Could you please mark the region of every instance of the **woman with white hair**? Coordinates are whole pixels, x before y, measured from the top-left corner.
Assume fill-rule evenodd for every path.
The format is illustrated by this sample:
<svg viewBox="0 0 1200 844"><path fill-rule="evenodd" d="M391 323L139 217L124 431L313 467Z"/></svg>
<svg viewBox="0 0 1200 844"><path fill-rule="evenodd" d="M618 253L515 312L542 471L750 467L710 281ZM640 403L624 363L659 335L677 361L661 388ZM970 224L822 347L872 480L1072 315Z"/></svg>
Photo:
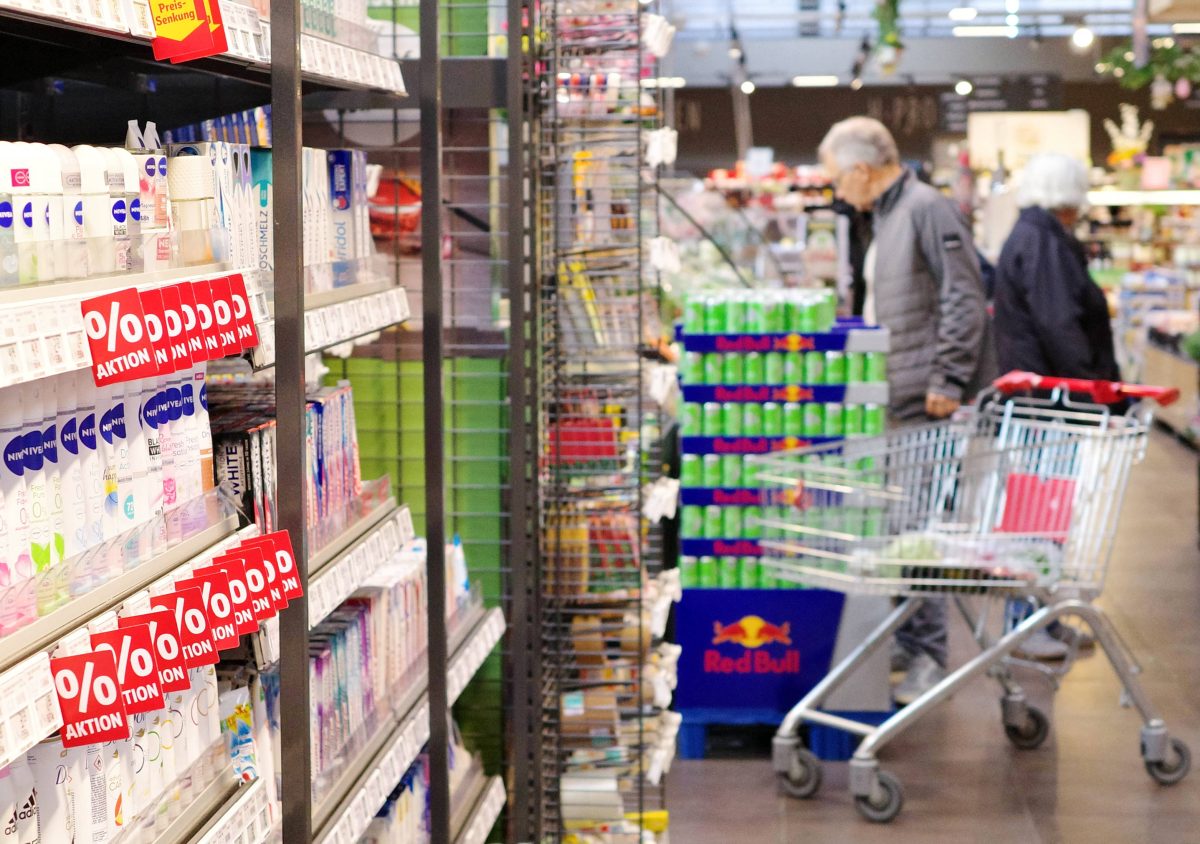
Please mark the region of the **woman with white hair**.
<svg viewBox="0 0 1200 844"><path fill-rule="evenodd" d="M1084 248L1072 233L1086 199L1088 183L1085 165L1065 155L1041 154L1029 159L1019 190L1020 216L1003 248L996 269L994 323L1000 371L1023 370L1054 376L1109 380L1119 379L1106 297L1089 275Z"/></svg>

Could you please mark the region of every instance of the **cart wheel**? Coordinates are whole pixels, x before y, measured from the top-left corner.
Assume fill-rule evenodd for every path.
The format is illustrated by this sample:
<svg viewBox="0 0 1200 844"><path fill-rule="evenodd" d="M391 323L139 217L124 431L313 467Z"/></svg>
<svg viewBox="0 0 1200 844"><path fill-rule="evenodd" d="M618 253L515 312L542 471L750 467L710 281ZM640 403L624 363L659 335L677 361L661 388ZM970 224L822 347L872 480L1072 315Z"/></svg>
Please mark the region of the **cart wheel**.
<svg viewBox="0 0 1200 844"><path fill-rule="evenodd" d="M1172 785L1182 780L1189 773L1191 761L1190 751L1187 745L1181 740L1177 738L1172 738L1170 743L1176 757L1173 764L1169 765L1164 761L1145 761L1145 766L1148 773L1155 781L1162 785Z"/></svg>
<svg viewBox="0 0 1200 844"><path fill-rule="evenodd" d="M817 793L822 783L822 768L820 760L810 750L803 748L796 748L789 771L779 774L779 787L787 796L798 799L809 799Z"/></svg>
<svg viewBox="0 0 1200 844"><path fill-rule="evenodd" d="M879 771L877 775L880 788L883 792L883 798L880 803L873 802L869 796L855 796L855 805L860 814L869 821L876 823L887 823L891 821L898 815L902 808L904 800L904 794L899 780L893 775L884 771Z"/></svg>
<svg viewBox="0 0 1200 844"><path fill-rule="evenodd" d="M1038 748L1047 738L1050 727L1049 720L1043 712L1035 707L1027 706L1027 723L1022 727L1010 725L1005 725L1005 733L1014 746L1023 750L1030 750Z"/></svg>

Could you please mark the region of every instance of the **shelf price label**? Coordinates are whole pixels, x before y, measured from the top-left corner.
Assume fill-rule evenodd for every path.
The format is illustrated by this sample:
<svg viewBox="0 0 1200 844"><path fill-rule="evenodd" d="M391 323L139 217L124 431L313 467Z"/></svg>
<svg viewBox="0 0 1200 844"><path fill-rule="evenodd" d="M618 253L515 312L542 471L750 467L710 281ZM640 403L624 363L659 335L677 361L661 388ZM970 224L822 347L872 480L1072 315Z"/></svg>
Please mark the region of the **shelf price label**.
<svg viewBox="0 0 1200 844"><path fill-rule="evenodd" d="M218 0L149 0L155 31L152 47L155 59L161 61L167 58L174 63L196 59L227 52L228 46Z"/></svg>
<svg viewBox="0 0 1200 844"><path fill-rule="evenodd" d="M165 693L185 691L190 688L190 682L184 657L180 634L174 615L169 609L158 609L144 613L119 619L118 624L120 628L135 626L145 626L150 636L153 647L161 691Z"/></svg>
<svg viewBox="0 0 1200 844"><path fill-rule="evenodd" d="M201 588L177 588L174 592L150 597L151 606L169 610L177 627L185 666L190 669L219 663L219 655L215 646Z"/></svg>
<svg viewBox="0 0 1200 844"><path fill-rule="evenodd" d="M155 711L163 707L165 703L149 625L139 624L91 635L92 648L98 651L108 651L115 657L117 681L127 715L132 715Z"/></svg>
<svg viewBox="0 0 1200 844"><path fill-rule="evenodd" d="M101 386L155 376L159 371L154 356L154 347L147 331L139 293L133 289L126 289L84 300L80 303L83 321L91 353L93 374L96 385Z"/></svg>
<svg viewBox="0 0 1200 844"><path fill-rule="evenodd" d="M76 747L129 738L131 734L118 683L116 658L110 651L104 650L49 660L60 708L63 717L62 740L64 747Z"/></svg>

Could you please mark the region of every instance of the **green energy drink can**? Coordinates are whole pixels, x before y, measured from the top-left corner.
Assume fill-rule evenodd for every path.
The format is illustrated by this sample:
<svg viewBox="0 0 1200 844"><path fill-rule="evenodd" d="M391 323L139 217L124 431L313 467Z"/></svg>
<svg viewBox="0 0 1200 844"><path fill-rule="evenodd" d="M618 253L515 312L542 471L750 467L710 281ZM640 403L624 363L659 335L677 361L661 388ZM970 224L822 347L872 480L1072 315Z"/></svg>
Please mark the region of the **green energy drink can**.
<svg viewBox="0 0 1200 844"><path fill-rule="evenodd" d="M843 413L844 436L849 437L860 437L864 435L864 409L862 405L856 404L846 404Z"/></svg>
<svg viewBox="0 0 1200 844"><path fill-rule="evenodd" d="M753 334L759 334L767 332L768 326L765 297L760 293L753 293L746 302L745 326L746 333Z"/></svg>
<svg viewBox="0 0 1200 844"><path fill-rule="evenodd" d="M747 539L759 539L763 537L763 527L760 521L763 516L763 512L762 508L755 506L752 506L743 508L743 519L742 536Z"/></svg>
<svg viewBox="0 0 1200 844"><path fill-rule="evenodd" d="M797 352L786 352L784 360L784 383L790 385L804 383L804 357L803 353Z"/></svg>
<svg viewBox="0 0 1200 844"><path fill-rule="evenodd" d="M684 384L693 385L703 384L705 380L704 357L702 353L689 351L684 354L682 372L682 380Z"/></svg>
<svg viewBox="0 0 1200 844"><path fill-rule="evenodd" d="M758 558L752 557L744 557L739 560L738 581L738 587L744 589L755 589L760 588L759 571L759 562Z"/></svg>
<svg viewBox="0 0 1200 844"><path fill-rule="evenodd" d="M723 354L723 383L729 385L736 385L744 383L744 360L742 355L738 353Z"/></svg>
<svg viewBox="0 0 1200 844"><path fill-rule="evenodd" d="M797 333L813 333L819 330L819 307L813 297L805 292L795 294L788 300L788 330Z"/></svg>
<svg viewBox="0 0 1200 844"><path fill-rule="evenodd" d="M845 354L839 351L830 351L825 353L825 374L824 383L836 385L845 384L847 377L847 368Z"/></svg>
<svg viewBox="0 0 1200 844"><path fill-rule="evenodd" d="M764 294L764 311L768 333L784 333L787 329L786 305L781 294L774 292Z"/></svg>
<svg viewBox="0 0 1200 844"><path fill-rule="evenodd" d="M743 410L742 432L745 437L760 437L764 435L764 417L765 405L752 402L744 405Z"/></svg>
<svg viewBox="0 0 1200 844"><path fill-rule="evenodd" d="M837 311L837 297L835 292L830 290L823 290L820 295L818 306L818 331L827 332L831 330L836 323Z"/></svg>
<svg viewBox="0 0 1200 844"><path fill-rule="evenodd" d="M724 376L724 355L719 353L705 353L703 364L704 384L717 385L721 384Z"/></svg>
<svg viewBox="0 0 1200 844"><path fill-rule="evenodd" d="M730 437L738 437L743 435L743 407L742 403L729 402L722 404L721 423L723 436Z"/></svg>
<svg viewBox="0 0 1200 844"><path fill-rule="evenodd" d="M761 405L762 419L762 435L768 437L777 437L784 436L783 410L781 404L774 402L767 402Z"/></svg>
<svg viewBox="0 0 1200 844"><path fill-rule="evenodd" d="M725 329L728 311L728 304L725 295L709 295L705 303L705 332L712 334L722 333Z"/></svg>
<svg viewBox="0 0 1200 844"><path fill-rule="evenodd" d="M809 406L794 402L788 402L783 405L782 413L783 417L783 436L798 437L804 435L804 409Z"/></svg>
<svg viewBox="0 0 1200 844"><path fill-rule="evenodd" d="M722 522L723 538L730 539L738 539L742 538L743 532L743 517L742 508L736 507L726 507L722 508L718 508L722 514Z"/></svg>
<svg viewBox="0 0 1200 844"><path fill-rule="evenodd" d="M745 384L758 385L765 383L765 362L762 353L756 352L748 352L743 355L743 375Z"/></svg>
<svg viewBox="0 0 1200 844"><path fill-rule="evenodd" d="M711 437L723 435L723 411L722 404L717 402L706 402L703 406L703 435Z"/></svg>
<svg viewBox="0 0 1200 844"><path fill-rule="evenodd" d="M679 562L680 576L680 583L683 588L696 588L699 584L698 560L694 557L681 557Z"/></svg>
<svg viewBox="0 0 1200 844"><path fill-rule="evenodd" d="M721 462L721 456L714 454L703 455L702 472L703 487L717 487L721 486L722 469Z"/></svg>
<svg viewBox="0 0 1200 844"><path fill-rule="evenodd" d="M824 435L825 427L825 406L818 403L809 403L804 405L804 410L802 430L802 436L809 437L819 437Z"/></svg>
<svg viewBox="0 0 1200 844"><path fill-rule="evenodd" d="M703 486L703 465L701 456L694 454L685 454L681 456L680 473L680 482L683 487L698 487Z"/></svg>
<svg viewBox="0 0 1200 844"><path fill-rule="evenodd" d="M724 328L725 333L734 334L743 334L746 330L746 320L747 304L746 299L742 296L734 294L727 297L726 314L726 320Z"/></svg>
<svg viewBox="0 0 1200 844"><path fill-rule="evenodd" d="M683 403L681 414L681 433L686 436L698 436L704 434L703 405L693 402Z"/></svg>
<svg viewBox="0 0 1200 844"><path fill-rule="evenodd" d="M682 509L680 531L683 538L693 539L703 537L703 526L704 514L702 506L686 505Z"/></svg>
<svg viewBox="0 0 1200 844"><path fill-rule="evenodd" d="M846 379L847 383L863 383L865 380L866 366L866 362L864 353L856 352L846 352Z"/></svg>
<svg viewBox="0 0 1200 844"><path fill-rule="evenodd" d="M721 482L718 486L729 488L740 488L743 484L743 459L741 455L721 455Z"/></svg>
<svg viewBox="0 0 1200 844"><path fill-rule="evenodd" d="M785 373L784 360L783 354L779 352L769 352L764 355L765 383L769 385L781 385L785 383L784 377Z"/></svg>
<svg viewBox="0 0 1200 844"><path fill-rule="evenodd" d="M739 564L739 558L735 557L720 557L718 565L718 584L719 588L737 588L738 584Z"/></svg>
<svg viewBox="0 0 1200 844"><path fill-rule="evenodd" d="M807 352L804 356L804 371L802 383L809 385L824 384L825 364L825 357L823 353L819 352Z"/></svg>
<svg viewBox="0 0 1200 844"><path fill-rule="evenodd" d="M863 406L863 433L867 436L883 436L886 426L886 411L884 407L878 404L867 404Z"/></svg>
<svg viewBox="0 0 1200 844"><path fill-rule="evenodd" d="M701 588L716 588L718 583L717 564L715 558L710 556L704 556L699 558L697 567L698 569L698 586Z"/></svg>
<svg viewBox="0 0 1200 844"><path fill-rule="evenodd" d="M869 352L864 354L865 360L865 382L874 383L886 382L887 378L887 363L886 354L881 352Z"/></svg>
<svg viewBox="0 0 1200 844"><path fill-rule="evenodd" d="M842 405L838 403L826 403L824 407L825 414L823 435L827 437L839 437L844 435L844 409Z"/></svg>
<svg viewBox="0 0 1200 844"><path fill-rule="evenodd" d="M685 301L683 325L685 334L698 334L705 333L706 327L705 313L706 313L705 299L697 295L689 295Z"/></svg>
<svg viewBox="0 0 1200 844"><path fill-rule="evenodd" d="M715 505L710 505L704 508L704 538L711 539L715 539L722 538L722 531L723 527L722 516L723 508Z"/></svg>

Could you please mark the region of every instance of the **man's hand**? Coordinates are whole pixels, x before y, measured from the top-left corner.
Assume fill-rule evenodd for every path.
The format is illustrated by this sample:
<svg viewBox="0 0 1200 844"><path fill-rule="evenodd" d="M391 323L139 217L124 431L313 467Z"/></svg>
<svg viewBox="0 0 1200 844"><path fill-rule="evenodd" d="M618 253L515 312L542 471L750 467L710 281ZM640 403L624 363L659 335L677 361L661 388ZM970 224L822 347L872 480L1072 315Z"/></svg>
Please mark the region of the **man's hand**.
<svg viewBox="0 0 1200 844"><path fill-rule="evenodd" d="M936 419L941 419L946 418L953 414L961 405L960 401L931 391L927 393L926 400L926 414L930 417Z"/></svg>

